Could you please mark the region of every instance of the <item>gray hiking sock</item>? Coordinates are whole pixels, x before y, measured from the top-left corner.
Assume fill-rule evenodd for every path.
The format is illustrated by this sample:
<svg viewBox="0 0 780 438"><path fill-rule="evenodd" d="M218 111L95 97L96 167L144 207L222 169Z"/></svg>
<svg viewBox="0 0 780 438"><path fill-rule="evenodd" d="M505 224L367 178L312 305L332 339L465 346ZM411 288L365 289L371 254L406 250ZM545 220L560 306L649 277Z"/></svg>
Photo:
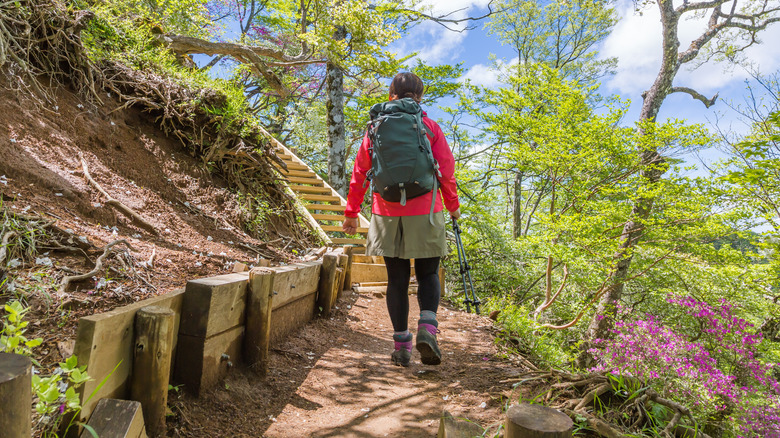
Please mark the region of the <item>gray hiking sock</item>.
<svg viewBox="0 0 780 438"><path fill-rule="evenodd" d="M403 332L395 332L393 335L393 340L397 342L407 342L412 340L412 336L411 331L407 330Z"/></svg>
<svg viewBox="0 0 780 438"><path fill-rule="evenodd" d="M420 312L420 322L431 324L435 326L437 326L437 313L429 310L423 310L421 311Z"/></svg>

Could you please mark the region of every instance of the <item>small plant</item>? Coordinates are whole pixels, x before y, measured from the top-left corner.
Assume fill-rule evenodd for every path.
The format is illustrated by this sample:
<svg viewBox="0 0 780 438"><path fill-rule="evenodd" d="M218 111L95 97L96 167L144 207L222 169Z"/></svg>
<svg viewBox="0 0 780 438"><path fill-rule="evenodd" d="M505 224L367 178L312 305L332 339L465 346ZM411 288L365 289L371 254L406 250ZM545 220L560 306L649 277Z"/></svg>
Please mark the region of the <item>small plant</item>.
<svg viewBox="0 0 780 438"><path fill-rule="evenodd" d="M32 375L32 388L38 401L35 406L36 412L40 415L38 423L43 430L43 437L56 437L62 419L72 412L75 413L80 411L82 407L76 390L90 379L86 371L86 366L78 367L77 358L74 354L63 363L59 363L59 366L51 376L43 377Z"/></svg>
<svg viewBox="0 0 780 438"><path fill-rule="evenodd" d="M77 357L73 355L59 365L51 376L42 376L34 369L32 379L32 390L36 399L35 412L39 415L35 428L40 431L41 436L49 438L58 437L59 428L63 419L74 413L64 433L73 425L77 415L82 409L77 389L91 379L86 372L86 366L79 367ZM3 324L0 333L0 351L28 356L37 367L41 366L32 356L32 349L42 344L42 339L38 338L29 340L24 334L29 323L24 318L29 309L24 307L20 301L16 300L6 304L4 307L6 314L2 319ZM97 437L96 433L89 425L82 424L91 435ZM98 387L102 386L104 380ZM90 397L94 395L96 389Z"/></svg>
<svg viewBox="0 0 780 438"><path fill-rule="evenodd" d="M33 349L42 343L42 339L38 338L30 340L24 336L28 322L24 321L24 317L30 308L25 308L20 301L16 300L5 305L4 308L7 314L3 319L3 326L0 332L0 351L4 352L31 356ZM32 361L37 364L34 360Z"/></svg>

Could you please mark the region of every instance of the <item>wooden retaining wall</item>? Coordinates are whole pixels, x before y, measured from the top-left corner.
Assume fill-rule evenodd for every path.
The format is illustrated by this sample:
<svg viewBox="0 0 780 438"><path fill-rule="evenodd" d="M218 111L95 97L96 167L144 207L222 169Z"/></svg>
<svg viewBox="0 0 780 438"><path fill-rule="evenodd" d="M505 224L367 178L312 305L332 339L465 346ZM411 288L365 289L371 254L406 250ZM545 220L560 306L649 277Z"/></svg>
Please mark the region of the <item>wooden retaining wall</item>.
<svg viewBox="0 0 780 438"><path fill-rule="evenodd" d="M344 286L345 271L349 270L346 254L329 254L325 257L336 257L342 264L334 263L329 269L336 271L336 275L323 273L323 261L308 262L270 268L256 268L251 272L234 273L189 281L185 288L103 313L80 318L74 352L93 380L86 383L81 390L83 408L80 419L86 420L102 398L129 399L135 343L134 323L136 314L142 307L155 306L171 309L174 313L174 339L172 350L171 383L183 385L184 390L197 395L217 384L234 365L246 363L244 357L248 351L252 363L267 356L268 344L279 342L292 331L306 323L320 313L321 301L334 306L336 295ZM253 287L266 287L267 300L256 300L261 291L252 291ZM270 310L257 308L262 303L270 303ZM323 275L331 281L329 285L320 281ZM252 327L252 336L245 336L247 327ZM264 282L249 279L262 277ZM265 326L267 331L257 330Z"/></svg>

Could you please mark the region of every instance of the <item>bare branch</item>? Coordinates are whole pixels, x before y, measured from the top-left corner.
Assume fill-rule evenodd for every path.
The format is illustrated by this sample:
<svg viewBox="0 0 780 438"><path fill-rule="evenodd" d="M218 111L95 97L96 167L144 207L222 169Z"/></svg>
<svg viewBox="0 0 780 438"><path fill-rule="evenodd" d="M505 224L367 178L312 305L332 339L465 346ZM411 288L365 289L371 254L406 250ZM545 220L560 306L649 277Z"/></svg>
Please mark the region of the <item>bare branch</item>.
<svg viewBox="0 0 780 438"><path fill-rule="evenodd" d="M470 21L480 21L490 16L496 12L492 8L493 0L492 0L487 4L488 12L480 17L467 17L460 19L446 18L456 13L468 9L466 8L462 8L439 16L435 16L419 11L412 9L400 8L388 10L388 12L404 14L415 19L429 20L438 24L453 32L462 32L475 29L475 26L467 26L462 29L453 28L447 25L450 24L459 24Z"/></svg>
<svg viewBox="0 0 780 438"><path fill-rule="evenodd" d="M687 87L671 87L670 94L679 92L688 94L695 99L700 101L708 108L714 105L719 95L717 92L712 98L708 99L703 95L695 90Z"/></svg>
<svg viewBox="0 0 780 438"><path fill-rule="evenodd" d="M211 56L217 55L230 56L245 64L252 66L255 73L263 76L268 83L281 97L286 98L291 94L289 90L269 67L271 65L287 66L299 64L318 63L323 61L309 59L309 54L304 52L294 57L287 56L284 52L268 48L225 42L213 42L193 37L178 35L159 35L158 40L170 50L180 55L199 53ZM267 62L260 57L267 57L280 62Z"/></svg>

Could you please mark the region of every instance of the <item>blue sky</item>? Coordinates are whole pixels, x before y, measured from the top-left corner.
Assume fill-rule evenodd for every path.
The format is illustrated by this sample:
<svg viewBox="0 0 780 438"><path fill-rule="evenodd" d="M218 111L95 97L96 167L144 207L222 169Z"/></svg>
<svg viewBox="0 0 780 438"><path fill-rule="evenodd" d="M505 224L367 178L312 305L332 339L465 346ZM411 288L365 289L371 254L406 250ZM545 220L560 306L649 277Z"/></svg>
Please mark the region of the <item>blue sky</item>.
<svg viewBox="0 0 780 438"><path fill-rule="evenodd" d="M616 94L633 101L626 122L636 120L641 102L641 93L650 87L660 65L661 51L661 28L657 7L653 4L643 9L641 14L636 13L632 0L618 0L617 9L621 18L611 34L599 48L601 55L618 57L617 74L603 82L602 94ZM437 24L427 23L419 26L392 46L401 55L416 51L428 63L463 63L467 70L466 77L476 84L487 86L498 86L497 72L491 69L490 54L510 63L513 55L508 47L502 47L495 37L488 35L483 22L476 24L477 28L460 33L452 32ZM745 88L745 80L750 77L742 66L708 63L693 71L681 70L673 85L693 87L708 97L718 93L723 100L741 101ZM660 118L679 118L701 123L710 124L720 117L724 124L732 123L734 129L743 130L736 117L722 101L708 109L687 95L678 93L669 97L662 108ZM747 49L747 59L759 66L762 72L771 73L780 70L780 25L775 25L760 35L764 44ZM458 17L483 15L487 10L488 0L425 0L439 14L460 10L452 15ZM704 26L704 20L684 20L680 30L681 47L685 47Z"/></svg>

